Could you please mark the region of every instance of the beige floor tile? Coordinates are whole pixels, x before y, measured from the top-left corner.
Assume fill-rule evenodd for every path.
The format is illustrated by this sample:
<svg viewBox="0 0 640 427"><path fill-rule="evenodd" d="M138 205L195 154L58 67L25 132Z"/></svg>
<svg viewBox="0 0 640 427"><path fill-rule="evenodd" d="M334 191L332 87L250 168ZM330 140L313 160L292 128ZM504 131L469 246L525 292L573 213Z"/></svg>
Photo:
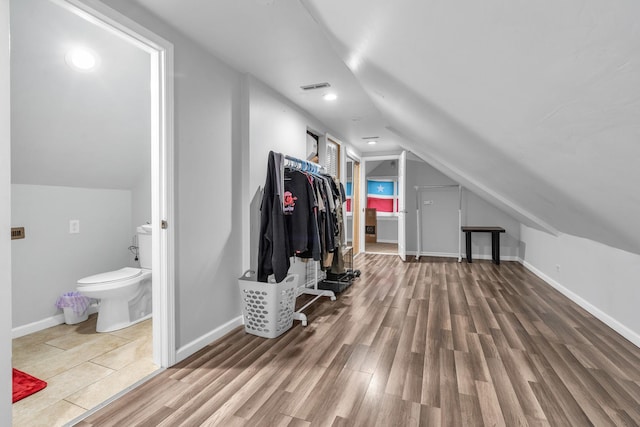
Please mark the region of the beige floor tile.
<svg viewBox="0 0 640 427"><path fill-rule="evenodd" d="M37 363L42 360L64 352L64 350L54 347L48 345L43 343L39 343L23 347L21 351L14 351L13 354L12 361L13 367L28 373L32 364Z"/></svg>
<svg viewBox="0 0 640 427"><path fill-rule="evenodd" d="M127 328L121 329L116 331L110 332L110 334L133 341L144 337L148 337L152 335L152 319L148 319Z"/></svg>
<svg viewBox="0 0 640 427"><path fill-rule="evenodd" d="M13 366L48 382L48 386L43 390L18 402L13 405L14 426L55 426L62 425L81 415L90 407L94 407L112 395L118 393L157 369L152 362L152 339L151 320L146 321L125 329L111 333L97 333L95 330L97 315L93 314L87 321L74 325L60 325L13 340ZM73 394L78 401L91 400L82 407L62 399ZM101 391L98 397L82 397L82 390L92 393L96 390L103 390L109 388L109 392ZM97 386L91 388L92 384L106 380L117 372L111 366L124 372ZM102 363L91 363L90 359L96 359ZM46 343L54 343L55 347Z"/></svg>
<svg viewBox="0 0 640 427"><path fill-rule="evenodd" d="M140 338L97 357L90 361L114 370L119 370L132 363L144 358L149 358L153 353L152 338L150 335Z"/></svg>
<svg viewBox="0 0 640 427"><path fill-rule="evenodd" d="M74 333L64 335L48 341L45 343L48 345L59 348L64 350L68 350L81 345L87 345L88 343L95 342L102 340L105 336L110 334L99 334L95 333L84 334Z"/></svg>
<svg viewBox="0 0 640 427"><path fill-rule="evenodd" d="M40 361L31 365L29 373L34 376L46 380L71 368L128 343L128 341L108 334L104 334L96 337L88 337L86 343L83 343L64 352Z"/></svg>
<svg viewBox="0 0 640 427"><path fill-rule="evenodd" d="M77 406L65 401L57 401L56 403L40 411L33 411L16 416L15 409L14 411L12 427L55 427L62 426L69 421L80 416L86 412L85 409Z"/></svg>
<svg viewBox="0 0 640 427"><path fill-rule="evenodd" d="M43 343L49 340L57 338L73 332L76 329L69 325L62 324L39 331L25 336L13 339L12 343L14 351L18 350L23 347L35 344Z"/></svg>
<svg viewBox="0 0 640 427"><path fill-rule="evenodd" d="M13 404L13 413L22 416L28 413L43 410L70 395L108 376L115 371L89 362L84 363L51 378L47 380L47 387L40 391L24 399Z"/></svg>
<svg viewBox="0 0 640 427"><path fill-rule="evenodd" d="M67 397L66 400L88 410L94 407L159 369L150 358L145 358L137 361L112 374L105 378L90 385Z"/></svg>

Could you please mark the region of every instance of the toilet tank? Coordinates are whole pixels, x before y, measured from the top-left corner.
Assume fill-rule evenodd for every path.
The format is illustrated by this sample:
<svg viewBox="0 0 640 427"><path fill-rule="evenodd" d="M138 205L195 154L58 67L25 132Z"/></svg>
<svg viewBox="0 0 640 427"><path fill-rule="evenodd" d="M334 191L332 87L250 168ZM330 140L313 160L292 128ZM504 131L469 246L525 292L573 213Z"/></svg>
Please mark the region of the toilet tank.
<svg viewBox="0 0 640 427"><path fill-rule="evenodd" d="M138 255L141 268L150 269L152 268L152 226L149 224L139 226L136 228L138 241Z"/></svg>

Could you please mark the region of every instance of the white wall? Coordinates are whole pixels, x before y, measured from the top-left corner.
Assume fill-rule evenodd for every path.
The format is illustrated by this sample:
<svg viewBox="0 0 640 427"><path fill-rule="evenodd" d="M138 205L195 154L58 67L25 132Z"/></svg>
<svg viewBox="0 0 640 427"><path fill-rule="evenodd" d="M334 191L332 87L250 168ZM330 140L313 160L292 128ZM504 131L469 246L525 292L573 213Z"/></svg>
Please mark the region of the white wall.
<svg viewBox="0 0 640 427"><path fill-rule="evenodd" d="M130 265L134 257L127 249L131 241L131 192L124 190L89 189L65 187L15 184L12 187L11 210L11 222L13 227L24 226L26 238L12 241L12 274L13 328L19 327L48 318L61 312L54 305L58 296L65 292L75 291L77 280L87 276L117 269ZM80 234L69 234L69 222L72 218L80 221Z"/></svg>
<svg viewBox="0 0 640 427"><path fill-rule="evenodd" d="M187 348L179 358L209 343L213 331L241 315L237 278L242 274L241 259L242 252L241 195L242 170L240 129L241 75L144 9L126 0L104 0L107 4L174 44L175 80L175 120L176 250L176 344L178 349Z"/></svg>
<svg viewBox="0 0 640 427"><path fill-rule="evenodd" d="M8 236L10 232L11 203L10 170L10 85L9 71L10 67L9 52L9 0L0 0L0 236ZM11 247L9 238L1 238L0 243L0 425L7 426L11 425L12 412L11 399L12 390L11 357L11 316L12 311L11 302Z"/></svg>
<svg viewBox="0 0 640 427"><path fill-rule="evenodd" d="M146 164L143 170L146 173L142 173L138 182L131 190L131 205L132 209L131 214L131 225L132 227L131 234L135 235L137 226L151 222L151 179L150 164ZM146 160L150 163L151 153Z"/></svg>
<svg viewBox="0 0 640 427"><path fill-rule="evenodd" d="M613 248L591 240L564 234L557 237L522 225L521 230L521 257L525 266L616 330L640 347L640 316L638 316L638 304L640 300L640 255Z"/></svg>
<svg viewBox="0 0 640 427"><path fill-rule="evenodd" d="M458 225L457 210L459 200L457 188L446 189L430 190L421 193L420 202L432 200L437 204L423 206L421 225L423 234L422 252L449 254L457 254ZM512 217L464 188L463 193L463 208L462 225L499 226L505 228L506 233L501 234L501 257L517 258L520 238L520 223ZM406 217L407 251L412 252L417 251L416 186L437 185L449 185L457 183L425 162L407 159L407 213ZM477 258L491 258L491 239L488 233L474 233L472 237L472 255ZM449 214L438 212L438 203L447 204ZM464 234L461 243L462 255L465 256Z"/></svg>
<svg viewBox="0 0 640 427"><path fill-rule="evenodd" d="M249 136L250 150L250 190L254 191L264 186L266 176L268 155L269 151L274 151L300 158L305 160L307 153L306 132L308 127L322 133L328 132L326 126L284 97L257 79L249 76L250 106L250 132Z"/></svg>
<svg viewBox="0 0 640 427"><path fill-rule="evenodd" d="M398 243L398 217L386 217L378 215L377 220L377 242L386 243Z"/></svg>
<svg viewBox="0 0 640 427"><path fill-rule="evenodd" d="M251 212L250 223L248 227L250 243L245 246L245 250L250 252L246 256L253 270L257 267L257 261L259 226L260 191L264 187L267 171L268 151L273 151L303 159L307 156L307 142L306 132L308 127L322 133L328 132L327 127L266 85L254 78L248 77L247 85L249 92L249 120L250 124L248 140L248 150L250 157L245 164L244 176L249 178L248 194L244 194L242 198L247 210Z"/></svg>
<svg viewBox="0 0 640 427"><path fill-rule="evenodd" d="M368 179L373 178L382 178L397 179L398 175L398 171L397 166L398 160L385 160L381 161L370 161L366 163L366 169L367 167L366 175Z"/></svg>
<svg viewBox="0 0 640 427"><path fill-rule="evenodd" d="M500 253L502 258L508 258L514 261L518 256L520 238L520 223L514 218L505 212L497 208L468 190L464 188L462 203L462 225L485 226L499 226L505 228L506 232L500 234ZM472 240L472 254L474 257L491 259L491 233L473 233ZM465 252L465 246L463 239L462 249L463 255Z"/></svg>

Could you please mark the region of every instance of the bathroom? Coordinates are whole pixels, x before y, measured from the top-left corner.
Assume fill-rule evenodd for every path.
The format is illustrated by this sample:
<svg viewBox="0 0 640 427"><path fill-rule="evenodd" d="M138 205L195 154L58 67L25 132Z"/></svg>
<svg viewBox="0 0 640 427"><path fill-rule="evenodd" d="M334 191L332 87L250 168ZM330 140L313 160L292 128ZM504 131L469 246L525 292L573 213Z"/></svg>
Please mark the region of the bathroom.
<svg viewBox="0 0 640 427"><path fill-rule="evenodd" d="M61 310L55 307L56 299L64 293L76 290L77 281L85 277L126 267L140 267L136 254L136 228L151 220L150 71L149 54L48 0L17 0L11 2L12 57L11 62L12 227L24 227L24 239L12 240L12 324L14 337L30 337L34 344L29 350L31 360L42 350L42 357L49 358L70 345L68 336L65 343L38 340L36 336L51 327L53 341L61 339L64 329L56 326L61 320ZM105 349L110 351L125 343L127 332L114 332L116 337L102 338L95 330L96 314L85 323L74 326L73 347L80 348L86 343L111 340ZM75 70L68 53L77 46L88 48L95 56L94 70ZM148 341L148 358L151 359L151 320L133 327L128 333Z"/></svg>

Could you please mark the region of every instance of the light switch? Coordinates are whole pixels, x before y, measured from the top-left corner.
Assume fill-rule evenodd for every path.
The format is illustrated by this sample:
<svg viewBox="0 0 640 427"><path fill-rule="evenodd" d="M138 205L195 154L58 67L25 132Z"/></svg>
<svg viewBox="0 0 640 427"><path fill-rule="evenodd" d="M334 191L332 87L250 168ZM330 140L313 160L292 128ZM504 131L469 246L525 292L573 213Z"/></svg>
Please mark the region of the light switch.
<svg viewBox="0 0 640 427"><path fill-rule="evenodd" d="M71 234L75 234L80 233L80 225L79 220L70 220L69 223L69 233Z"/></svg>

